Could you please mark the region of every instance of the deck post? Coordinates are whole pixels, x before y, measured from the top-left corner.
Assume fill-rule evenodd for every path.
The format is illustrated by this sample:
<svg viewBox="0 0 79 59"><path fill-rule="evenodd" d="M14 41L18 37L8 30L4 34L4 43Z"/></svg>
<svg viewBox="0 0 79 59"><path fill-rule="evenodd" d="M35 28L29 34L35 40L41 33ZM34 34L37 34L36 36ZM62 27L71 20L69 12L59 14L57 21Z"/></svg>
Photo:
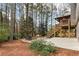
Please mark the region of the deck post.
<svg viewBox="0 0 79 59"><path fill-rule="evenodd" d="M71 30L70 26L71 28L70 20L69 18L68 23L68 34L69 32L68 36L70 39L71 35L71 33L70 35L71 31Z"/></svg>

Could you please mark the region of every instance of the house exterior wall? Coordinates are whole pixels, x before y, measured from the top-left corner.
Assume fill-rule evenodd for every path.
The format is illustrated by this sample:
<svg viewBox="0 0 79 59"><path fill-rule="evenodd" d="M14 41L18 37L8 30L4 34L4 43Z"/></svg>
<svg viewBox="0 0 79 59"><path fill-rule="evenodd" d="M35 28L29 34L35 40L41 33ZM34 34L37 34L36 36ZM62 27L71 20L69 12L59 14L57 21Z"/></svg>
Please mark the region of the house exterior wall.
<svg viewBox="0 0 79 59"><path fill-rule="evenodd" d="M75 24L76 26L76 36L79 40L79 3L76 4L76 3L72 4L71 5L71 24Z"/></svg>
<svg viewBox="0 0 79 59"><path fill-rule="evenodd" d="M76 19L76 10L77 4L75 3L71 3L71 25L75 25L77 20Z"/></svg>
<svg viewBox="0 0 79 59"><path fill-rule="evenodd" d="M77 22L76 33L78 39L79 41L79 4L77 4L76 11L76 18Z"/></svg>
<svg viewBox="0 0 79 59"><path fill-rule="evenodd" d="M61 24L59 25L65 26L63 25L68 25L68 19L64 18L62 19L61 19L59 23Z"/></svg>
<svg viewBox="0 0 79 59"><path fill-rule="evenodd" d="M75 37L75 27L73 25L69 26L71 18L69 15L65 15L67 16L64 16L57 18L59 20L59 24L58 27L60 27L59 30L58 34L60 38L61 37ZM57 27L56 26L56 28L57 28Z"/></svg>
<svg viewBox="0 0 79 59"><path fill-rule="evenodd" d="M79 23L78 21L76 33L77 35L78 41L79 39Z"/></svg>

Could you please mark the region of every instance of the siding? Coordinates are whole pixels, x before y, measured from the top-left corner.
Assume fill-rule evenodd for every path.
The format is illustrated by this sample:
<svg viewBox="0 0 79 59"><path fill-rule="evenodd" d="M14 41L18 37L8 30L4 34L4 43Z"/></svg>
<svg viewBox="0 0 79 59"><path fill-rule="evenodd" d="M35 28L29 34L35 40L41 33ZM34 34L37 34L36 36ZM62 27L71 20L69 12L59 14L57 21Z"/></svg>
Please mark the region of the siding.
<svg viewBox="0 0 79 59"><path fill-rule="evenodd" d="M77 24L76 35L77 33L77 38L79 38L79 4L77 4L76 12L76 16Z"/></svg>
<svg viewBox="0 0 79 59"><path fill-rule="evenodd" d="M76 3L72 3L71 6L71 25L75 25L77 21L76 18L76 5L77 7Z"/></svg>
<svg viewBox="0 0 79 59"><path fill-rule="evenodd" d="M76 32L77 34L77 38L79 38L79 23L78 21L77 28Z"/></svg>

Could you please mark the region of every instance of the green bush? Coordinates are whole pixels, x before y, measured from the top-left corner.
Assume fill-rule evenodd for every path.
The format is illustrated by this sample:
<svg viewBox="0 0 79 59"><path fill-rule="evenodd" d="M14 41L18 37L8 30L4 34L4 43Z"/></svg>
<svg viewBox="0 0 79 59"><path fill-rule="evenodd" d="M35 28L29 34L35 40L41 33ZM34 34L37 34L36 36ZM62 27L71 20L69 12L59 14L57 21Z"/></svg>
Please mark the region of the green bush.
<svg viewBox="0 0 79 59"><path fill-rule="evenodd" d="M21 37L21 34L19 33L14 33L13 35L15 39L17 39Z"/></svg>
<svg viewBox="0 0 79 59"><path fill-rule="evenodd" d="M44 46L45 42L46 41L40 40L36 40L32 41L30 48L31 47L33 49L38 50L36 51L40 51L44 48L45 44Z"/></svg>
<svg viewBox="0 0 79 59"><path fill-rule="evenodd" d="M9 29L6 24L0 24L0 42L2 42L8 40L9 36L10 36Z"/></svg>
<svg viewBox="0 0 79 59"><path fill-rule="evenodd" d="M51 45L52 43L44 41L45 40L36 40L32 41L32 42L30 46L31 48L32 49L40 52L41 55L49 55L49 53L54 52L56 51L54 50L56 50L54 46Z"/></svg>
<svg viewBox="0 0 79 59"><path fill-rule="evenodd" d="M5 35L0 35L0 42L3 42L8 40L8 35L3 34Z"/></svg>

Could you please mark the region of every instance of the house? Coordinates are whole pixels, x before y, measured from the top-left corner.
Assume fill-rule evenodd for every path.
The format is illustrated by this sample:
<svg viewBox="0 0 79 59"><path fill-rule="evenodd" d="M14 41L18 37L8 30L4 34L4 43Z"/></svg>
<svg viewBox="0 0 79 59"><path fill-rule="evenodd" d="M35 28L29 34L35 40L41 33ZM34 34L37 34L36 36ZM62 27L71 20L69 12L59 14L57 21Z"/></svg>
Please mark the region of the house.
<svg viewBox="0 0 79 59"><path fill-rule="evenodd" d="M77 19L76 24L76 36L78 39L79 41L79 2L76 6L76 21Z"/></svg>
<svg viewBox="0 0 79 59"><path fill-rule="evenodd" d="M79 41L79 3L75 4L72 4L71 7L71 23L77 25L75 26L76 28L76 36L78 39Z"/></svg>
<svg viewBox="0 0 79 59"><path fill-rule="evenodd" d="M66 16L61 16L54 19L59 22L58 25L58 26L55 27L60 27L59 36L62 37L76 37L76 29L75 25L71 24L71 15L64 15Z"/></svg>

